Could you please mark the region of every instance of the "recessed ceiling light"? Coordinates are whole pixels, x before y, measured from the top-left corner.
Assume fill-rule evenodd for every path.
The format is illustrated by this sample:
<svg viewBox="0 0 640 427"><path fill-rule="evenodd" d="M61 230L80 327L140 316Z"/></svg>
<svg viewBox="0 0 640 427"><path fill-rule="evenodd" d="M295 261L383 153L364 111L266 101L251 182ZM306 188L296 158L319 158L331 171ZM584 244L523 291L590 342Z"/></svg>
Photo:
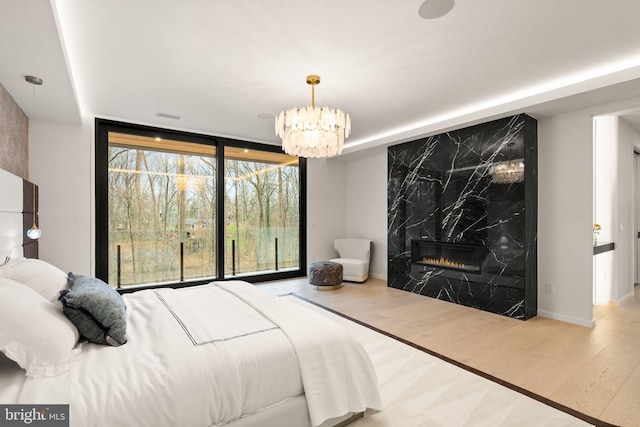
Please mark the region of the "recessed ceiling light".
<svg viewBox="0 0 640 427"><path fill-rule="evenodd" d="M158 142L162 140L160 137L155 137L155 141L159 141Z"/></svg>
<svg viewBox="0 0 640 427"><path fill-rule="evenodd" d="M425 0L419 8L418 13L421 18L426 19L436 19L441 17L445 15L453 9L456 0Z"/></svg>

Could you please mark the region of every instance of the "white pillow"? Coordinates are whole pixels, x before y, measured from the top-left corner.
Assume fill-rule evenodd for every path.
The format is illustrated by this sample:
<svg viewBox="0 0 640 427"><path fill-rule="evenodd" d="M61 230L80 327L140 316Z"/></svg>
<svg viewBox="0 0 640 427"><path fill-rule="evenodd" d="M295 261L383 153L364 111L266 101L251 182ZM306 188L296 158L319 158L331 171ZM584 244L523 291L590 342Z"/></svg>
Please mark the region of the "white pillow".
<svg viewBox="0 0 640 427"><path fill-rule="evenodd" d="M72 361L80 350L76 346L79 336L77 329L64 315L59 306L48 301L31 288L10 279L0 278L0 350L9 358L13 360L26 371L27 376L37 378L55 376L69 369Z"/></svg>
<svg viewBox="0 0 640 427"><path fill-rule="evenodd" d="M58 299L60 291L67 288L67 274L58 268L42 260L29 258L19 258L11 261L0 268L0 277L8 278L23 284L33 289L49 301L56 302Z"/></svg>

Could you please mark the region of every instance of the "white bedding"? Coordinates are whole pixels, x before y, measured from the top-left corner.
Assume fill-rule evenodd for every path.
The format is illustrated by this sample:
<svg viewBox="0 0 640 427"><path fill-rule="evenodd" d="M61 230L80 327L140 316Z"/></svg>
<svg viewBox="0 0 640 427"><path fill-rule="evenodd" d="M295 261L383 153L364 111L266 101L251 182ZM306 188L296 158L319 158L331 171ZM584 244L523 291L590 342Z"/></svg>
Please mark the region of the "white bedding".
<svg viewBox="0 0 640 427"><path fill-rule="evenodd" d="M318 425L327 419L353 412L381 410L382 406L374 367L363 347L338 324L308 309L271 295L264 297L259 293L255 292L253 286L244 282L226 282L219 285L225 289L233 293L280 327L290 340L297 354L312 425Z"/></svg>
<svg viewBox="0 0 640 427"><path fill-rule="evenodd" d="M180 289L147 290L125 295L128 320L128 343L117 348L85 343L72 369L58 377L35 379L17 376L7 370L0 381L0 403L69 403L71 426L207 426L222 425L305 393L313 426L348 412L381 408L375 372L367 355L359 344L336 324L295 304L266 293L245 282L233 281Z"/></svg>

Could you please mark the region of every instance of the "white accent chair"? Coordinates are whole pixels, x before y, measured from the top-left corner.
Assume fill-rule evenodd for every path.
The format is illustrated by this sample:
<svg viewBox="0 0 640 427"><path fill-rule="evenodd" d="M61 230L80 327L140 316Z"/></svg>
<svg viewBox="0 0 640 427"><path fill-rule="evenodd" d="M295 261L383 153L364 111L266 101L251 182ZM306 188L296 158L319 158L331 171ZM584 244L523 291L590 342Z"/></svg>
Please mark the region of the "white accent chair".
<svg viewBox="0 0 640 427"><path fill-rule="evenodd" d="M370 256L372 241L367 239L347 238L342 239L335 239L334 247L340 256L329 261L340 263L343 267L343 280L357 282L362 282L367 281L370 261Z"/></svg>

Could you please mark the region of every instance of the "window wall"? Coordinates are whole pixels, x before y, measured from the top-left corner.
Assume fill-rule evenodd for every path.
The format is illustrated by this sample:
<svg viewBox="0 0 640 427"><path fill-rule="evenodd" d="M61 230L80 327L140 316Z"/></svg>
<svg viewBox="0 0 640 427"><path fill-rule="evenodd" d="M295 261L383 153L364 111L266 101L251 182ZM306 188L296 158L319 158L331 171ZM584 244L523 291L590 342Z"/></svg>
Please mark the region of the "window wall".
<svg viewBox="0 0 640 427"><path fill-rule="evenodd" d="M300 270L300 219L299 214L300 174L299 159L282 153L271 153L258 150L240 149L236 147L225 147L225 252L226 256L225 276L231 276L280 271Z"/></svg>
<svg viewBox="0 0 640 427"><path fill-rule="evenodd" d="M231 278L257 281L304 275L306 269L304 246L304 194L305 164L303 159L286 155L278 147L233 140L96 119L96 275L115 287L131 289L141 286L181 286Z"/></svg>

